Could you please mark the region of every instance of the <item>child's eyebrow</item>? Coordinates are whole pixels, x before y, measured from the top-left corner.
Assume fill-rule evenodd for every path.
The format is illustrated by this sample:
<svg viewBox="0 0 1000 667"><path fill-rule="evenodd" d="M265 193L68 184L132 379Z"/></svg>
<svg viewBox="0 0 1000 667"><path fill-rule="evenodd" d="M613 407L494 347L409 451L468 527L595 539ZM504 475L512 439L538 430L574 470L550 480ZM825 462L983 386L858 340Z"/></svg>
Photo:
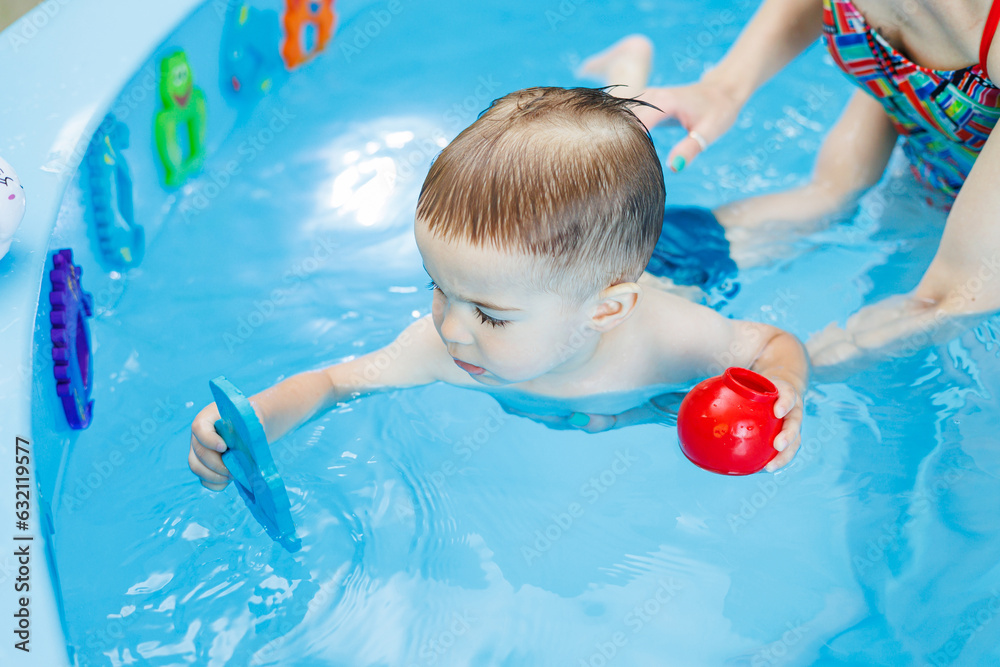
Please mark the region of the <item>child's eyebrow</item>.
<svg viewBox="0 0 1000 667"><path fill-rule="evenodd" d="M459 300L469 302L478 307L500 312L519 312L523 309L518 308L498 306L489 302L477 301L463 297L460 295L455 295ZM437 281L430 274L425 265L424 270L434 283L437 284Z"/></svg>
<svg viewBox="0 0 1000 667"><path fill-rule="evenodd" d="M479 307L488 309L489 310L504 312L518 312L522 309L516 308L511 308L498 306L487 302L480 302L468 300L471 303Z"/></svg>

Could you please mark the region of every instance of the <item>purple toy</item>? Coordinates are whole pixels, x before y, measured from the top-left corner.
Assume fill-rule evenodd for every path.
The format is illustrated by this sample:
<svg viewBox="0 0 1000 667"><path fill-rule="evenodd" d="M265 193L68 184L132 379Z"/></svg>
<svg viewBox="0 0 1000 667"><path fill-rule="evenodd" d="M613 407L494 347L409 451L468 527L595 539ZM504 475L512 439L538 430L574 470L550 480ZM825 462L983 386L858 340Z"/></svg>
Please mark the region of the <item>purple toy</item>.
<svg viewBox="0 0 1000 667"><path fill-rule="evenodd" d="M92 387L93 374L89 328L86 318L93 315L93 296L82 290L80 279L83 270L73 263L71 249L62 249L53 254L54 269L50 272L51 288L49 298L52 308L50 315L52 350L57 391L70 427L79 430L87 428L91 423L93 402L90 398Z"/></svg>

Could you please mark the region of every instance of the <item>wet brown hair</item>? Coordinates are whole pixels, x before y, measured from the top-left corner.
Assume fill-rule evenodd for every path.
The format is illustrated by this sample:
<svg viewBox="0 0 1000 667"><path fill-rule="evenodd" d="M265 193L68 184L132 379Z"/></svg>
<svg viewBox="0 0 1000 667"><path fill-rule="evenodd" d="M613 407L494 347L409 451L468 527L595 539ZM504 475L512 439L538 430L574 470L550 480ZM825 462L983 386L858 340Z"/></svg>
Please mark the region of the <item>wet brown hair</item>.
<svg viewBox="0 0 1000 667"><path fill-rule="evenodd" d="M662 168L648 132L630 109L642 102L614 97L604 89L539 87L516 91L497 100L443 150L431 167L420 194L415 216L435 235L543 258L542 288L586 298L612 284L636 280L645 268L661 231L665 195Z"/></svg>

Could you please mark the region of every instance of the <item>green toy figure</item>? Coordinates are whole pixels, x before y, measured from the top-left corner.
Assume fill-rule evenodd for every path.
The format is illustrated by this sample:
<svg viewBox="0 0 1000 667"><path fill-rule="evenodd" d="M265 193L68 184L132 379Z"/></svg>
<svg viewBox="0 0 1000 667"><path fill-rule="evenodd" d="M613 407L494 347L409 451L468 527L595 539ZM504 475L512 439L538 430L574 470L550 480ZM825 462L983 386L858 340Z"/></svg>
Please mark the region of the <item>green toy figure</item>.
<svg viewBox="0 0 1000 667"><path fill-rule="evenodd" d="M165 182L168 187L178 187L191 175L201 170L205 155L206 105L203 91L194 86L193 74L184 51L178 51L161 60L160 92L164 107L155 117L155 134L158 151L165 169Z"/></svg>

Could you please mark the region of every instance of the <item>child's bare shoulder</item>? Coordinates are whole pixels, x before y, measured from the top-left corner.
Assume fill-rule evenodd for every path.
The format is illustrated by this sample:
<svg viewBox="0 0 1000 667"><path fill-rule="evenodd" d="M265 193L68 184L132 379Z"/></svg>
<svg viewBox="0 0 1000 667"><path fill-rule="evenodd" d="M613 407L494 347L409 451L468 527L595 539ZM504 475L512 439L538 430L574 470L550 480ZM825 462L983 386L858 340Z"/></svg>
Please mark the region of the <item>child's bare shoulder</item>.
<svg viewBox="0 0 1000 667"><path fill-rule="evenodd" d="M736 336L735 321L724 317L712 309L679 296L659 290L645 290L640 324L644 338L644 345L648 352L651 363L656 365L666 377L665 381L681 382L708 374L716 358L724 354Z"/></svg>

